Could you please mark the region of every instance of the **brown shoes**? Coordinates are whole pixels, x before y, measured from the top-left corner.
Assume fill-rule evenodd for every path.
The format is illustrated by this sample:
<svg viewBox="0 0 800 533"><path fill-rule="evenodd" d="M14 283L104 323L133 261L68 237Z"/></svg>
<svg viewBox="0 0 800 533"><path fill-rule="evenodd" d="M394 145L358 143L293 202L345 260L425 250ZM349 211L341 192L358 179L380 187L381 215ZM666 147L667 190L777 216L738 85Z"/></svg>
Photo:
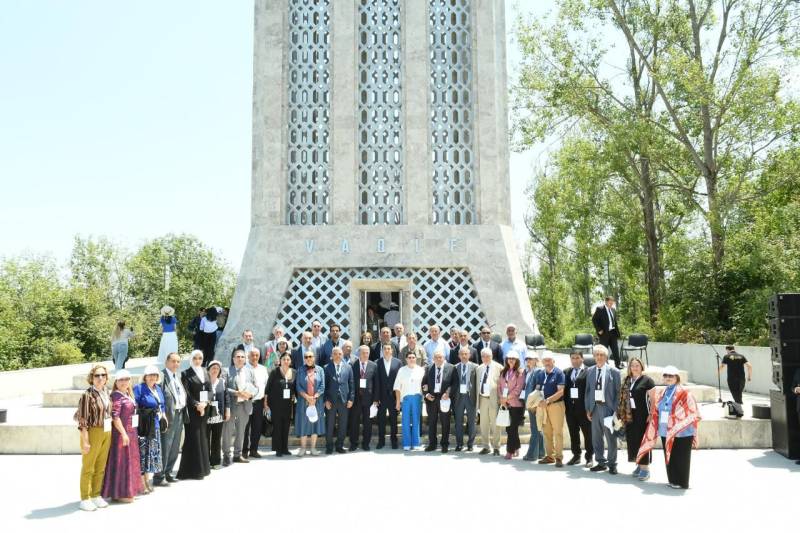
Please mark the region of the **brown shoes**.
<svg viewBox="0 0 800 533"><path fill-rule="evenodd" d="M554 464L555 462L555 460L553 458L549 457L545 457L537 462L539 463L537 464Z"/></svg>

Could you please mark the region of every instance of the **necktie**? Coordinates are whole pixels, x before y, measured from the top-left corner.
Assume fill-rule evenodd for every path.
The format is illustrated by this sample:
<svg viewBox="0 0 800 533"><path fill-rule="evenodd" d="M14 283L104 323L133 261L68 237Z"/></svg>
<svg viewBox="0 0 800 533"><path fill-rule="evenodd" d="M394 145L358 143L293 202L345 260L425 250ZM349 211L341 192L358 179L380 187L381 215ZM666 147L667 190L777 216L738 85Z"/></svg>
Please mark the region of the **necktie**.
<svg viewBox="0 0 800 533"><path fill-rule="evenodd" d="M436 383L440 383L441 381L441 368L438 368L437 366L436 375Z"/></svg>
<svg viewBox="0 0 800 533"><path fill-rule="evenodd" d="M360 372L360 376L361 378L365 378L365 364L363 363L361 363Z"/></svg>
<svg viewBox="0 0 800 533"><path fill-rule="evenodd" d="M573 369L572 374L571 380L573 384L574 385L576 381L578 369Z"/></svg>
<svg viewBox="0 0 800 533"><path fill-rule="evenodd" d="M481 383L481 393L484 394L485 386L487 382L489 371L489 367L487 366L484 370L484 371Z"/></svg>
<svg viewBox="0 0 800 533"><path fill-rule="evenodd" d="M340 366L338 363L336 366L336 372L337 378L339 377L340 373Z"/></svg>
<svg viewBox="0 0 800 533"><path fill-rule="evenodd" d="M466 384L466 365L462 364L461 371L461 382L462 384Z"/></svg>
<svg viewBox="0 0 800 533"><path fill-rule="evenodd" d="M596 391L597 390L601 390L602 388L602 369L598 368L597 373Z"/></svg>

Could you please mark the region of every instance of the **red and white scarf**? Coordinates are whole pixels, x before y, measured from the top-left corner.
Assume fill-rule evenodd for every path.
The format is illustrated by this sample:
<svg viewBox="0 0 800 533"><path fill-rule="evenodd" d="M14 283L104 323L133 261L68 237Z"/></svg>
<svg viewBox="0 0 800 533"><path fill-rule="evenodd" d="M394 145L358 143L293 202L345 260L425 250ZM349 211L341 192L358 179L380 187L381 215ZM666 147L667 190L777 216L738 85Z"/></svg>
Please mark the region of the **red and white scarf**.
<svg viewBox="0 0 800 533"><path fill-rule="evenodd" d="M694 426L695 432L692 446L696 448L698 441L698 424L701 419L697 403L689 391L680 385L676 385L672 408L667 424L667 433L665 445L666 453L666 462L668 465L675 436L690 426ZM655 391L654 401L651 402L651 410L647 428L639 449L637 457L637 462L646 454L652 451L659 439L659 404L664 394L666 389L658 387Z"/></svg>

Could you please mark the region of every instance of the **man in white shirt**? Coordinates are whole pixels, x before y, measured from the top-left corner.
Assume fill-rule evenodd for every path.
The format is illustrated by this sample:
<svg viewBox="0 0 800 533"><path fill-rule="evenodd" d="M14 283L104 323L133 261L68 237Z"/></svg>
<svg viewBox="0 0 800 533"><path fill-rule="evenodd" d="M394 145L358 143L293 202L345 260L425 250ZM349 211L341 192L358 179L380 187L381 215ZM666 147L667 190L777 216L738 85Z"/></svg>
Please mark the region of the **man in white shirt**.
<svg viewBox="0 0 800 533"><path fill-rule="evenodd" d="M405 334L404 325L398 322L394 326L393 331L394 329L395 336L391 340L397 347L400 353L406 345L407 341Z"/></svg>
<svg viewBox="0 0 800 533"><path fill-rule="evenodd" d="M172 471L176 463L180 448L186 402L186 392L182 385L178 372L181 361L179 354L173 352L167 355L165 362L165 367L162 371L163 377L163 389L165 401L165 414L168 422L167 431L161 433L162 457L162 471L155 473L153 477L153 485L160 485L165 482L172 483L177 481L172 475Z"/></svg>
<svg viewBox="0 0 800 533"><path fill-rule="evenodd" d="M261 456L258 451L258 446L261 435L263 423L263 405L268 375L266 367L259 363L260 357L260 352L258 348L254 347L249 351L248 364L255 376L255 384L258 391L252 398L253 406L249 421L245 429L245 443L249 443L249 451L246 446L242 453L242 457L260 458Z"/></svg>
<svg viewBox="0 0 800 533"><path fill-rule="evenodd" d="M408 352L406 361L406 365L399 369L394 383L395 403L396 410L401 411L402 445L404 450L420 450L420 439L422 388L425 370L416 364L416 353Z"/></svg>
<svg viewBox="0 0 800 533"><path fill-rule="evenodd" d="M430 339L426 341L423 347L426 353L428 362L432 362L434 353L438 350L442 351L443 354L449 354L450 350L449 344L445 340L441 338L441 329L436 325L431 325L429 329Z"/></svg>
<svg viewBox="0 0 800 533"><path fill-rule="evenodd" d="M314 320L312 323L312 327L311 331L312 335L311 343L314 349L319 353L324 345L328 340L326 335L322 334L322 323L318 320Z"/></svg>
<svg viewBox="0 0 800 533"><path fill-rule="evenodd" d="M252 399L258 391L256 385L254 372L246 362L246 356L242 350L236 350L233 355L232 364L230 368L227 383L227 391L230 408L230 419L224 423L223 434L223 466L231 466L231 448L234 456L233 461L239 463L249 463L248 459L242 456L245 440L245 430L253 409ZM261 406L257 409L261 412Z"/></svg>
<svg viewBox="0 0 800 533"><path fill-rule="evenodd" d="M356 358L352 353L353 349L353 344L351 340L346 340L342 343L341 347L343 355L343 361L348 364L352 365L353 362L355 362Z"/></svg>
<svg viewBox="0 0 800 533"><path fill-rule="evenodd" d="M520 360L524 360L527 353L527 348L524 342L517 338L517 327L513 324L508 324L506 327L506 339L501 346L504 364L509 351L514 350L519 354Z"/></svg>
<svg viewBox="0 0 800 533"><path fill-rule="evenodd" d="M483 455L493 452L495 456L499 455L501 432L500 428L496 425L496 418L499 407L499 400L497 390L498 381L503 367L497 362L493 360L493 351L489 348L484 348L481 352L482 363L476 371L476 383L478 394L478 410L480 414L480 429L483 448L479 453Z"/></svg>

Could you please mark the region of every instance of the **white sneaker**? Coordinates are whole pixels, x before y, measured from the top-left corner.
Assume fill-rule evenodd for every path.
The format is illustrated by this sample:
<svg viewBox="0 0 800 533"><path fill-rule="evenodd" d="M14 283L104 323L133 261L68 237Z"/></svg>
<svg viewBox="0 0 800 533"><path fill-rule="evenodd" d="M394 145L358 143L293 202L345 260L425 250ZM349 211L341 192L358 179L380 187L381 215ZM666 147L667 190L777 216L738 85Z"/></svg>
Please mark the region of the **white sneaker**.
<svg viewBox="0 0 800 533"><path fill-rule="evenodd" d="M310 453L313 456L318 456L320 452L315 448L311 448Z"/></svg>
<svg viewBox="0 0 800 533"><path fill-rule="evenodd" d="M91 500L97 508L105 508L109 505L102 497L98 496L99 497L92 498Z"/></svg>
<svg viewBox="0 0 800 533"><path fill-rule="evenodd" d="M411 449L411 447L409 446L404 446L403 449L405 451L410 451Z"/></svg>
<svg viewBox="0 0 800 533"><path fill-rule="evenodd" d="M300 448L296 456L296 457L301 458L305 456L306 452L305 448Z"/></svg>
<svg viewBox="0 0 800 533"><path fill-rule="evenodd" d="M98 507L89 499L85 500L80 501L80 509L84 511L95 511Z"/></svg>

